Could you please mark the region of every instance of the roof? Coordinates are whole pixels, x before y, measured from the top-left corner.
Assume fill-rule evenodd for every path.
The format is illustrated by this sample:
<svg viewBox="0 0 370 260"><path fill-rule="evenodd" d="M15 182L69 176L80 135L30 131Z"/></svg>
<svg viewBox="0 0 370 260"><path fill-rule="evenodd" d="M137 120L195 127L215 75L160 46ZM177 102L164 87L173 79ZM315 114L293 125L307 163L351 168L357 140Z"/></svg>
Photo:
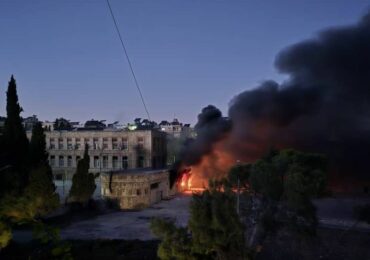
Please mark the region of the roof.
<svg viewBox="0 0 370 260"><path fill-rule="evenodd" d="M108 175L112 173L115 174L123 175L138 174L147 174L147 175L151 174L155 174L163 172L167 172L170 170L166 168L157 169L149 168L136 168L134 169L120 170L108 172L102 173L103 174Z"/></svg>

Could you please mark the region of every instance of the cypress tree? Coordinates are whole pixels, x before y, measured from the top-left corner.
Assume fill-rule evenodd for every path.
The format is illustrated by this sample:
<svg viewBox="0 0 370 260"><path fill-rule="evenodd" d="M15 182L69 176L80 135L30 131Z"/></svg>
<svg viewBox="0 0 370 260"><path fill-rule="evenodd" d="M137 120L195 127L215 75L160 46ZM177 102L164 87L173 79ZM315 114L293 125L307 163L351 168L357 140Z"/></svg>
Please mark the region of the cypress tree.
<svg viewBox="0 0 370 260"><path fill-rule="evenodd" d="M29 162L32 167L35 167L41 164L48 164L48 154L46 151L46 143L44 130L40 121L34 125L34 126L32 130L32 135L29 147Z"/></svg>
<svg viewBox="0 0 370 260"><path fill-rule="evenodd" d="M69 201L78 203L84 205L90 200L96 188L95 179L94 174L88 172L89 170L89 163L90 161L88 153L88 146L86 143L83 159L79 160L77 165L77 169L72 179L72 186L69 195Z"/></svg>
<svg viewBox="0 0 370 260"><path fill-rule="evenodd" d="M11 172L18 176L18 186L22 191L27 183L28 179L27 154L28 156L28 140L24 128L22 124L22 120L20 114L23 111L18 101L16 82L12 74L8 85L7 96L7 106L6 104L7 117L5 121L3 135L3 147L4 151L3 160L3 164L11 167ZM14 179L17 179L15 175Z"/></svg>
<svg viewBox="0 0 370 260"><path fill-rule="evenodd" d="M26 188L25 193L30 199L34 204L36 214L41 216L46 214L58 207L59 203L59 196L55 192L56 187L53 182L52 170L48 162L48 154L46 151L46 144L44 130L41 123L39 122L32 128L32 135L29 147L29 163L31 167L31 170L29 178L29 183Z"/></svg>

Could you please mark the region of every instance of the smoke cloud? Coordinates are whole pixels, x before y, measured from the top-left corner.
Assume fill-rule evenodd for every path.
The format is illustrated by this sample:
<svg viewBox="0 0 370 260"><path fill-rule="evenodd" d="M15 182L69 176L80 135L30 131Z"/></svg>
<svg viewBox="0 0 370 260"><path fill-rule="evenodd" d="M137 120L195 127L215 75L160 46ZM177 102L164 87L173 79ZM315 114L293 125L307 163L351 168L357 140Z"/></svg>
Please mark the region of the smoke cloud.
<svg viewBox="0 0 370 260"><path fill-rule="evenodd" d="M335 171L351 175L366 176L368 171L367 161L370 155L370 12L360 20L356 25L325 30L318 34L316 38L301 42L285 49L278 54L275 63L276 68L282 73L287 73L290 79L281 84L269 80L253 90L243 92L232 99L229 110L229 115L234 125L233 137L238 153L242 152L248 156L259 156L271 146L280 147L291 147L304 150L323 153L328 156L331 167Z"/></svg>
<svg viewBox="0 0 370 260"><path fill-rule="evenodd" d="M327 155L329 160L330 171L343 177L354 177L358 179L370 179L368 161L370 157L370 12L355 25L328 29L321 32L314 38L293 45L281 51L276 57L275 64L278 71L288 75L288 80L280 84L273 81L267 81L253 89L242 92L231 100L228 113L230 121L223 118L220 111L212 105L204 108L198 118L198 123L196 127L198 137L185 148L182 154L185 164L194 165L200 162L200 158L211 154L214 145L222 140L222 148L235 158L245 161L251 161L261 157L270 147L283 148L293 148L305 151L323 153Z"/></svg>

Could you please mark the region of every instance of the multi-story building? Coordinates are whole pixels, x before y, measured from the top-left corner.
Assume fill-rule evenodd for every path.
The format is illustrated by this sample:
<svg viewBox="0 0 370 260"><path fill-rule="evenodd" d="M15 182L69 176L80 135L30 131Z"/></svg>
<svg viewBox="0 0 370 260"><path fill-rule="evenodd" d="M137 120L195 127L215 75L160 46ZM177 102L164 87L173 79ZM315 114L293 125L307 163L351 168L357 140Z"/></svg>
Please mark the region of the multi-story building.
<svg viewBox="0 0 370 260"><path fill-rule="evenodd" d="M193 132L191 126L190 128L190 124L184 124L179 122L178 119L175 118L172 122L164 121L166 120L160 122L159 126L160 130L164 132L173 137L177 138L184 137L184 138L191 137Z"/></svg>
<svg viewBox="0 0 370 260"><path fill-rule="evenodd" d="M153 130L134 130L136 131L108 129L90 131L92 130L83 130L59 131L45 131L46 143L49 155L49 162L53 170L54 176L57 178L62 176L70 178L76 169L78 160L83 157L85 144L89 146L90 166L90 172L97 173L139 168L143 169L148 168L157 169L166 167L166 134L159 131ZM29 139L32 133L28 133Z"/></svg>

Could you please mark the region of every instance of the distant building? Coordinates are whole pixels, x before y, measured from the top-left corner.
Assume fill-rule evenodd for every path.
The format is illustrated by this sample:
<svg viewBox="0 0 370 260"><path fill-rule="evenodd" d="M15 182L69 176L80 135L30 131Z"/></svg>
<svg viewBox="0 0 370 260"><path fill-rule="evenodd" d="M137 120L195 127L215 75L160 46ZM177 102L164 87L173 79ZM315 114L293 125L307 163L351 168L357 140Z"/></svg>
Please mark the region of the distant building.
<svg viewBox="0 0 370 260"><path fill-rule="evenodd" d="M166 158L167 154L166 149L166 135L160 131L152 130L134 130L136 131L107 129L104 130L82 129L67 131L45 131L47 148L49 155L49 162L56 178L63 176L70 179L76 169L78 160L82 158L85 144L89 145L90 167L90 172L97 173L142 168L151 168L156 169L166 167ZM27 132L28 137L31 138L31 132Z"/></svg>
<svg viewBox="0 0 370 260"><path fill-rule="evenodd" d="M25 118L22 119L22 123L24 128L26 131L30 131L32 130L34 125L39 122L39 121L36 115L33 115L33 116Z"/></svg>
<svg viewBox="0 0 370 260"><path fill-rule="evenodd" d="M193 132L192 127L191 129L190 124L184 124L179 122L178 119L175 118L172 122L164 121L166 120L162 121L161 122L159 125L160 130L168 134L173 137L177 138L184 137L191 137Z"/></svg>
<svg viewBox="0 0 370 260"><path fill-rule="evenodd" d="M140 170L136 169L137 170L119 171L106 173L101 176L101 194L105 197L117 202L120 208L125 209L138 209L146 207L160 201L165 198L168 198L170 194L169 179L169 174L168 170L164 169L155 170L151 169Z"/></svg>
<svg viewBox="0 0 370 260"><path fill-rule="evenodd" d="M54 129L54 122L47 121L43 121L45 122L42 122L42 126L45 130L46 131L53 131Z"/></svg>
<svg viewBox="0 0 370 260"><path fill-rule="evenodd" d="M100 121L92 119L93 120L86 121L86 122L83 129L79 129L82 130L102 130L106 128L106 125L104 123L105 120Z"/></svg>

